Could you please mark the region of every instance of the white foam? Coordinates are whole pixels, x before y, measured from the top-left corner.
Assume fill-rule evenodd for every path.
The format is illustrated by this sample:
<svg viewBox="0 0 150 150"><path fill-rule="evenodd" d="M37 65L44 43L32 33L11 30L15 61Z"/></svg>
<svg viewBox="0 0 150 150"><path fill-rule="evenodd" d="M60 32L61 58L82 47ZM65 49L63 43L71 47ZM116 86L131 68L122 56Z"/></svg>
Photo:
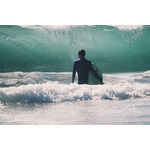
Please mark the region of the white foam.
<svg viewBox="0 0 150 150"><path fill-rule="evenodd" d="M1 96L2 95L4 95L0 98L1 100L5 98L6 100L10 100L10 102L19 102L60 102L69 101L88 100L122 100L127 99L142 98L146 98L150 96L149 84L132 83L128 83L122 82L119 84L113 84L107 83L103 86L99 85L92 85L94 86L88 85L67 84L60 84L57 82L46 82L48 83L40 84L32 84L24 85L17 87L12 87L0 89Z"/></svg>
<svg viewBox="0 0 150 150"><path fill-rule="evenodd" d="M47 73L41 72L25 73L17 72L13 74L9 73L1 74L2 80L0 91L0 101L8 101L13 102L17 101L22 102L62 102L67 101L90 100L119 100L139 98L150 98L150 91L149 86L150 80L149 75L149 71L142 73L136 73L114 74L104 75L104 85L86 85L70 84L71 78L71 73ZM2 77L5 76L5 78Z"/></svg>
<svg viewBox="0 0 150 150"><path fill-rule="evenodd" d="M24 28L35 29L43 29L58 30L66 30L76 26L79 26L77 25L19 25ZM120 30L131 30L142 29L143 27L143 25L112 25L118 28ZM90 25L88 26L92 26L94 25ZM108 31L110 30L105 30Z"/></svg>
<svg viewBox="0 0 150 150"><path fill-rule="evenodd" d="M149 86L150 78L143 78L143 73L126 73L124 74L114 74L104 75L104 85L88 85L68 84L63 84L59 82L49 81L45 83L38 84L36 83L18 86L10 87L0 87L0 124L149 124L150 122L149 112L150 104L150 91ZM52 75L48 73L38 73L21 73L22 77L38 78L36 77L39 75L43 77L47 75ZM14 75L17 79L19 73L15 73ZM56 75L60 73L52 73ZM66 76L67 72L63 75ZM10 75L8 72L8 76ZM70 80L68 77L68 81Z"/></svg>
<svg viewBox="0 0 150 150"><path fill-rule="evenodd" d="M115 27L116 27L120 30L131 30L142 29L143 27L143 25L115 25Z"/></svg>
<svg viewBox="0 0 150 150"><path fill-rule="evenodd" d="M144 78L147 78L149 83L150 83L149 81L150 75L150 70L145 72L142 74L143 79Z"/></svg>
<svg viewBox="0 0 150 150"><path fill-rule="evenodd" d="M24 28L35 29L45 29L58 30L66 30L74 26L68 25L22 25L20 26Z"/></svg>
<svg viewBox="0 0 150 150"><path fill-rule="evenodd" d="M146 71L145 70L144 74L150 74L150 70Z"/></svg>

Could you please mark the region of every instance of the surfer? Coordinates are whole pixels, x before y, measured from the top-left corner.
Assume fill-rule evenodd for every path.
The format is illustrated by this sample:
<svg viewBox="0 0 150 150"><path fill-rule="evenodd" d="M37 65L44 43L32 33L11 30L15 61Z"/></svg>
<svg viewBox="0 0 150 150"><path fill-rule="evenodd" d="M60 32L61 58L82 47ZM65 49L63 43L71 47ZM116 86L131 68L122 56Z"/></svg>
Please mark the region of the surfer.
<svg viewBox="0 0 150 150"><path fill-rule="evenodd" d="M91 61L90 61L85 58L85 54L86 54L85 50L81 49L83 50L81 50L78 52L78 56L80 60L74 62L73 69L72 78L72 82L73 84L75 79L76 73L77 71L78 77L78 84L88 84L88 77L89 71L90 69L92 73L97 79L98 81L99 79L99 84L103 84L103 80L97 73L94 69L92 65Z"/></svg>

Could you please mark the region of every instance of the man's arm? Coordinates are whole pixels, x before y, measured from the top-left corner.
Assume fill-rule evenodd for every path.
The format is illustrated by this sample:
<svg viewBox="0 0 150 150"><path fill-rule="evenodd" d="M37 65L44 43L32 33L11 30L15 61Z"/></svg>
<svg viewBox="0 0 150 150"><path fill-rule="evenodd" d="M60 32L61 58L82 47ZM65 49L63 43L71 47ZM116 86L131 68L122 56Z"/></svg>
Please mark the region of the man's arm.
<svg viewBox="0 0 150 150"><path fill-rule="evenodd" d="M76 73L76 62L74 62L73 69L72 78L72 82L73 84L75 79Z"/></svg>

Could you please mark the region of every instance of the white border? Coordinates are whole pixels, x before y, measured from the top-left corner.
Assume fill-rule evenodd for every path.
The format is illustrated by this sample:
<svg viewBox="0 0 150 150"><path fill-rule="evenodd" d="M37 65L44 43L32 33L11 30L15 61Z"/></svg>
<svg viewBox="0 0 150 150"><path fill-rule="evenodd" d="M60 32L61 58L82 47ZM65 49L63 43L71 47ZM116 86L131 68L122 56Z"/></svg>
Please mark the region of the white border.
<svg viewBox="0 0 150 150"><path fill-rule="evenodd" d="M75 150L79 149L94 150L101 150L99 149L108 150L113 150L111 149L120 150L134 149L139 150L144 149L148 149L149 145L149 138L147 137L150 131L148 126L136 125L131 126L117 125L109 125L105 126L103 125L99 126L91 125L84 125L80 126L80 125L75 126L55 125L50 126L46 125L41 126L39 125L35 125L31 126L27 125L28 126L2 126L0 129L1 134L0 138L1 144L1 149L5 150L9 150L13 149L18 150L42 150L40 149L47 150L51 149L56 150Z"/></svg>
<svg viewBox="0 0 150 150"><path fill-rule="evenodd" d="M136 0L138 1L130 0L86 0L88 1L82 0L11 0L0 0L0 24L3 25L60 25L147 25L150 23L149 18L149 5L148 0Z"/></svg>

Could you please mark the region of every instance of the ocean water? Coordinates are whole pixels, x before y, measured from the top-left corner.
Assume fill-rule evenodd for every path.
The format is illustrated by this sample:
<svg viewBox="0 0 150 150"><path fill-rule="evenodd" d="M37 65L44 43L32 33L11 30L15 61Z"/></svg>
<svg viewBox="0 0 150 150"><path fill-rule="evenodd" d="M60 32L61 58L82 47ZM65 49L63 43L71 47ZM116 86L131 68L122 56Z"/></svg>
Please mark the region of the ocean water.
<svg viewBox="0 0 150 150"><path fill-rule="evenodd" d="M30 124L39 125L85 125L89 124L94 125L109 125L113 124L117 125L132 124L150 124L150 54L149 50L150 34L150 26L0 26L0 124L3 125L26 125ZM104 81L104 85L77 85L77 78L74 84L71 83L72 69L73 62L78 59L77 54L78 50L84 48L87 52L87 58L98 65L103 73Z"/></svg>

